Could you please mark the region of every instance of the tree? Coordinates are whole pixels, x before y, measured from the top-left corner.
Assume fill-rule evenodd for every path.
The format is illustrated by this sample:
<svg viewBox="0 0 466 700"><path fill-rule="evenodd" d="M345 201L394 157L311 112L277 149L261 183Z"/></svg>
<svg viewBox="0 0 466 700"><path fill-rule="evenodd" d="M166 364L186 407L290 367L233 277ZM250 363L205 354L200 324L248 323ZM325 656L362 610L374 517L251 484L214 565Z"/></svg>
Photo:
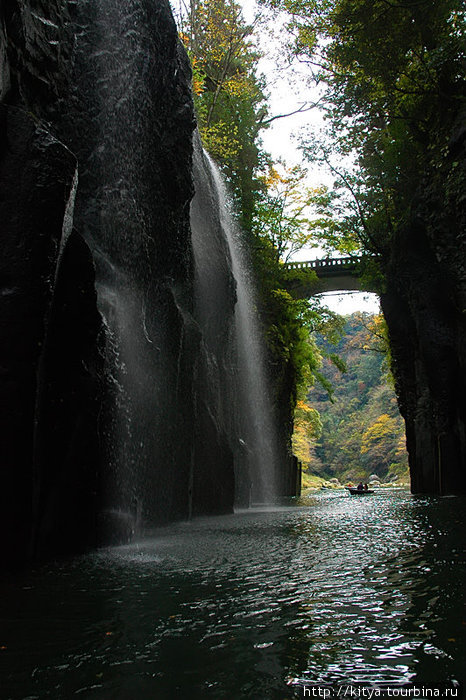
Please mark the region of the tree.
<svg viewBox="0 0 466 700"><path fill-rule="evenodd" d="M385 479L397 476L407 481L407 455L404 440L404 425L398 410L393 387L386 370L384 356L379 346L373 347L372 335L366 330L373 325L379 330L379 319L366 314L356 313L345 318L345 327L341 338L333 345L320 336L316 336L317 347L323 358L319 371L332 385L332 402L323 387L317 381L309 391L305 401L319 412L322 428L321 437L310 440L311 454L315 452L316 459L312 461L312 469L319 468L318 475L326 477L335 476L342 480L368 478L371 473L377 473ZM326 356L332 355L332 350L345 360L347 371L343 373ZM381 435L384 439L379 441Z"/></svg>
<svg viewBox="0 0 466 700"><path fill-rule="evenodd" d="M316 232L321 224L320 219L312 215L316 202L323 193L323 188L311 188L306 185L307 170L300 166L294 166L290 168L283 166L270 165L267 174L262 179L264 187L259 196L255 211L255 227L257 235L267 239L275 253L277 261L286 262L294 255L305 247L316 242Z"/></svg>
<svg viewBox="0 0 466 700"><path fill-rule="evenodd" d="M309 464L310 460L310 448L312 441L320 437L322 430L322 425L318 411L314 408L309 406L302 400L298 400L294 416L294 429L292 442L293 452L303 464L306 468Z"/></svg>
<svg viewBox="0 0 466 700"><path fill-rule="evenodd" d="M271 0L270 4L289 12L289 27L295 38L293 49L301 61L307 63L312 80L326 85L324 104L329 127L329 139L315 146L315 136L303 144L308 159L325 161L335 177L335 187L329 201L340 201L340 209L327 233L332 240L336 231L365 250L384 256L388 255L392 238L406 223L421 177L434 177L447 159L449 139L464 105L465 91L465 12L462 0L285 0ZM453 164L438 183L444 197L456 197L464 184L464 176Z"/></svg>
<svg viewBox="0 0 466 700"><path fill-rule="evenodd" d="M285 115L269 117L262 78L257 75L258 53L254 46L253 26L247 25L235 0L191 0L189 11L182 14L181 34L192 63L196 113L200 132L204 143L227 177L246 246L250 253L259 289L259 314L268 350L268 364L274 388L274 402L281 410L281 424L289 428L297 399L316 378L330 391L329 383L319 372L321 356L312 337L313 332L334 333L338 324L334 316L320 306L319 302L293 299L286 289L288 280L283 261L307 243L318 225L316 216L308 218L308 203L320 200L321 192L308 190L304 184L305 170L297 168L280 171L262 149L259 134L270 122ZM309 431L310 417L317 424L317 414L312 410L298 409L296 416L297 425L306 435Z"/></svg>
<svg viewBox="0 0 466 700"><path fill-rule="evenodd" d="M386 414L382 414L365 430L362 436L361 449L361 454L364 458L364 461L369 470L379 474L384 474L388 469L390 464L394 459L395 453L398 446L397 424L395 419Z"/></svg>
<svg viewBox="0 0 466 700"><path fill-rule="evenodd" d="M193 66L193 81L197 119L203 142L212 157L218 162L229 182L239 215L240 222L245 230L250 230L257 193L259 187L258 170L268 159L262 151L258 139L260 129L265 126L262 122L267 110L263 79L257 76L257 65L260 56L253 44L253 25L247 25L244 21L240 6L233 0L192 0L189 11L182 24L181 33Z"/></svg>

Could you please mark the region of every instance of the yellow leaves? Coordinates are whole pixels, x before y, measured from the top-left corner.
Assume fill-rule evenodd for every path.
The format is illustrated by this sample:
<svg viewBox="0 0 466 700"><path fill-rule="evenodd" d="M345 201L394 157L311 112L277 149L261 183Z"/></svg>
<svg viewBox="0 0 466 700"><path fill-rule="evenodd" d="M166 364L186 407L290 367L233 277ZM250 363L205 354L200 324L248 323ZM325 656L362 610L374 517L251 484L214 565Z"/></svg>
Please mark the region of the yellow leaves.
<svg viewBox="0 0 466 700"><path fill-rule="evenodd" d="M199 62L195 56L191 58L192 76L192 88L194 95L199 96L204 92L205 88L205 75Z"/></svg>
<svg viewBox="0 0 466 700"><path fill-rule="evenodd" d="M190 37L186 34L181 31L179 33L179 37L185 47L186 48L187 48L190 42Z"/></svg>
<svg viewBox="0 0 466 700"><path fill-rule="evenodd" d="M247 46L246 39L247 33L242 16L240 6L231 0L207 0L203 3L197 4L194 28L196 32L196 39L197 55L210 66L209 72L215 74L217 70L220 75L223 71L223 67L235 57L242 56Z"/></svg>
<svg viewBox="0 0 466 700"><path fill-rule="evenodd" d="M375 315L368 317L363 314L358 314L358 316L362 329L359 333L355 335L351 342L350 346L360 348L366 351L372 351L381 353L386 355L389 351L388 331L385 320L382 314Z"/></svg>
<svg viewBox="0 0 466 700"><path fill-rule="evenodd" d="M267 175L262 178L264 182L267 186L268 189L273 189L271 188L276 187L280 184L285 184L289 181L284 174L280 174L274 165L269 166Z"/></svg>
<svg viewBox="0 0 466 700"><path fill-rule="evenodd" d="M320 436L322 429L322 425L318 411L308 405L303 401L298 401L295 411L294 422L295 431L300 431L305 435L308 440L315 439Z"/></svg>
<svg viewBox="0 0 466 700"><path fill-rule="evenodd" d="M309 465L310 459L311 441L320 437L322 430L322 425L319 414L317 410L309 406L303 401L299 400L295 409L294 428L292 438L292 446L293 452L304 465Z"/></svg>
<svg viewBox="0 0 466 700"><path fill-rule="evenodd" d="M248 76L242 73L237 73L224 82L224 90L230 97L243 98L254 95L256 89Z"/></svg>
<svg viewBox="0 0 466 700"><path fill-rule="evenodd" d="M383 414L377 418L375 422L371 424L363 434L361 448L361 453L364 454L374 447L381 447L384 442L391 438L397 430L396 420L387 414Z"/></svg>
<svg viewBox="0 0 466 700"><path fill-rule="evenodd" d="M258 56L249 40L253 29L243 21L241 6L234 0L196 0L191 4L186 31L190 38L180 35L187 48L192 64L194 101L199 129L203 135L205 144L214 158L230 167L240 154L249 150L254 154L251 144L257 135L252 133L256 126L256 112L259 104L265 100L260 83L255 74ZM234 179L239 175L234 172Z"/></svg>
<svg viewBox="0 0 466 700"><path fill-rule="evenodd" d="M308 465L310 460L310 444L308 439L302 426L296 425L293 432L292 441L292 448L293 452L304 465Z"/></svg>
<svg viewBox="0 0 466 700"><path fill-rule="evenodd" d="M280 195L285 194L291 197L296 197L300 200L303 199L304 191L303 186L303 182L307 176L307 170L299 165L288 167L283 166L279 169L272 164L268 169L267 175L263 178L269 189L273 191L273 194Z"/></svg>
<svg viewBox="0 0 466 700"><path fill-rule="evenodd" d="M402 433L399 438L396 447L395 453L395 457L398 461L402 461L406 459L406 437L404 433Z"/></svg>
<svg viewBox="0 0 466 700"><path fill-rule="evenodd" d="M197 96L201 95L203 93L204 89L204 81L196 76L197 75L193 74L192 87L193 93Z"/></svg>
<svg viewBox="0 0 466 700"><path fill-rule="evenodd" d="M209 128L201 128L201 133L203 141L209 153L215 158L223 161L233 157L239 153L241 146L238 136L238 130L236 125L227 123L220 121L209 126Z"/></svg>
<svg viewBox="0 0 466 700"><path fill-rule="evenodd" d="M257 209L260 226L258 234L263 237L269 239L277 254L277 258L285 262L304 247L312 244L317 237L316 228L320 228L320 220L316 221L314 216L316 191L306 186L307 170L300 166L286 167L282 164L278 166L270 166L266 175L262 178L265 186L266 192Z"/></svg>

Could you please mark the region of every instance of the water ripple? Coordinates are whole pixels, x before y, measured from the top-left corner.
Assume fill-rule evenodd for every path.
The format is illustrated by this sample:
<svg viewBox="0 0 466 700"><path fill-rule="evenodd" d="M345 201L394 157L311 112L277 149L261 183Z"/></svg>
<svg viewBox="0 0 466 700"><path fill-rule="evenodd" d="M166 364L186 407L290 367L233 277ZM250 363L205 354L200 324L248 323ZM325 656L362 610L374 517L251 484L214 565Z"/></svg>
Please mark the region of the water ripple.
<svg viewBox="0 0 466 700"><path fill-rule="evenodd" d="M464 502L410 497L406 492L392 492L357 502L339 492L303 500L297 506L244 512L231 516L181 523L155 531L139 543L113 548L26 573L4 583L2 594L2 639L9 662L4 675L8 697L70 698L77 693L90 698L200 698L302 698L299 690L305 683L400 683L412 680L425 683L461 676L465 653L463 616L465 559L463 523Z"/></svg>

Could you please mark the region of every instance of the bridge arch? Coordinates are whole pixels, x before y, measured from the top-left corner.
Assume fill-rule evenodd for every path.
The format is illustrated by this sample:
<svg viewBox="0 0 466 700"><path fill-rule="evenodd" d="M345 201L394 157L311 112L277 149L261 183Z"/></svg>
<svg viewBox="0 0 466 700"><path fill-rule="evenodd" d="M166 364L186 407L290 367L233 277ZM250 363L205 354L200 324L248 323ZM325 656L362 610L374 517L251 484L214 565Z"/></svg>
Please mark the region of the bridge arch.
<svg viewBox="0 0 466 700"><path fill-rule="evenodd" d="M363 256L345 256L347 257L315 259L308 261L296 261L285 263L285 267L289 272L288 289L292 295L298 298L306 298L329 292L345 291L376 292L372 285L361 277ZM293 277L293 271L314 273L314 275L297 274Z"/></svg>

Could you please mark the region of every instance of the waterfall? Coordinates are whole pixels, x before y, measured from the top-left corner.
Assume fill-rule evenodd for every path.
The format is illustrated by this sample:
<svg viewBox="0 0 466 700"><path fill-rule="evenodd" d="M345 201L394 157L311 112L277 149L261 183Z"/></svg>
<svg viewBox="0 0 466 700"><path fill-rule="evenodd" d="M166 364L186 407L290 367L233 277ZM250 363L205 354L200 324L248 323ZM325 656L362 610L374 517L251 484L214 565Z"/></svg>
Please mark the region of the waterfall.
<svg viewBox="0 0 466 700"><path fill-rule="evenodd" d="M128 539L139 522L156 525L193 516L226 513L253 500L272 500L276 491L275 439L254 298L246 263L218 172L197 143L193 157L194 113L190 62L179 38L168 0L72 0L62 3L36 3L27 1L21 13L9 13L0 32L9 51L0 51L2 63L14 58L15 78L7 92L12 104L1 105L6 147L0 155L8 226L4 309L14 331L2 391L14 399L4 425L12 432L5 454L11 464L12 506L9 511L23 549L33 530L37 554L78 549L103 541ZM193 159L197 192L190 226L190 207L194 192ZM63 195L71 188L68 208L63 212ZM27 172L27 188L14 174Z"/></svg>
<svg viewBox="0 0 466 700"><path fill-rule="evenodd" d="M277 432L274 424L272 400L265 362L265 348L260 326L252 273L242 241L241 233L230 211L231 205L225 185L218 167L197 141L195 145L195 180L196 192L191 211L194 256L196 265L196 286L198 315L208 342L215 336L216 326L215 318L224 314L222 287L226 284L225 277L219 278L219 257L223 245L236 291L236 301L229 341L233 345L230 359L235 371L224 374L223 399L223 412L232 414L227 428L235 457L235 477L240 484L236 500L244 502L244 482L250 483L250 499L254 502L272 502L278 496L278 463Z"/></svg>
<svg viewBox="0 0 466 700"><path fill-rule="evenodd" d="M164 521L187 517L189 510L189 474L193 441L192 413L195 342L191 336L198 332L184 322L190 311L191 260L188 209L192 191L190 163L193 122L188 70L178 46L177 32L168 5L147 0L131 0L127 2L82 0L71 7L77 35L74 53L74 99L66 131L78 134L72 150L79 155L80 176L75 223L92 249L95 264L98 306L106 327L106 382L101 441L104 447L101 507L111 530L119 519L124 530L130 520Z"/></svg>
<svg viewBox="0 0 466 700"><path fill-rule="evenodd" d="M105 416L104 420L105 464L102 482L102 507L111 529L119 519L123 530L137 518L155 523L204 514L232 511L234 489L237 503L274 499L277 463L263 361L250 282L219 174L206 156L196 167L200 149L195 152L197 203L204 189L206 199L197 218L193 204L193 236L189 228L189 203L192 196L191 168L193 119L189 67L179 44L169 8L150 0L104 1L80 0L73 8L77 42L74 57L75 100L69 118L69 132L79 123L78 137L72 148L81 163L75 222L91 248L95 262L98 303L107 331Z"/></svg>

